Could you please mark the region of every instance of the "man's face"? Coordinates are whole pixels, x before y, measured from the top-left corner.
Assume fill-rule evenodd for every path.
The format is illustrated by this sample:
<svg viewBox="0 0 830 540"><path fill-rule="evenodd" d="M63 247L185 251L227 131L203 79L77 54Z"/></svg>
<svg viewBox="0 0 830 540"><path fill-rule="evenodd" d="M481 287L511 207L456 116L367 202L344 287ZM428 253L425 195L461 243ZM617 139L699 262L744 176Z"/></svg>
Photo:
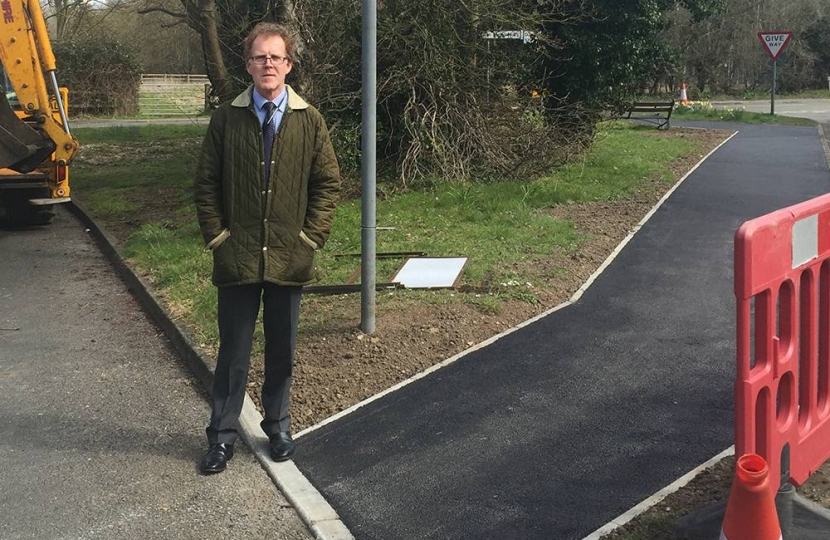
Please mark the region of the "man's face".
<svg viewBox="0 0 830 540"><path fill-rule="evenodd" d="M282 63L274 58L286 59L287 55L284 39L279 36L260 36L255 39L251 46L249 58L247 62L247 71L251 75L256 90L267 99L274 99L282 92L285 82L285 78L292 68L292 61L286 60ZM265 60L264 64L258 64L266 57L272 58Z"/></svg>

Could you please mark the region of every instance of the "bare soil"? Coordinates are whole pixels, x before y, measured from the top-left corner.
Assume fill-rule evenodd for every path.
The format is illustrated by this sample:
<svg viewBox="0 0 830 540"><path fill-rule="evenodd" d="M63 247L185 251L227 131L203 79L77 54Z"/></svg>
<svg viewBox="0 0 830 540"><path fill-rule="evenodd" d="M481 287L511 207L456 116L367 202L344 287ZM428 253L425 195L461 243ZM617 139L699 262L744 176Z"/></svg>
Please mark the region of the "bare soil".
<svg viewBox="0 0 830 540"><path fill-rule="evenodd" d="M643 136L688 138L701 142L700 151L671 164L672 182L654 178L646 181L636 193L616 201L561 205L549 210L553 216L573 222L582 241L571 249L557 249L545 260L522 264L521 273L532 277L528 283L497 284L496 291L464 289L415 294L400 290L378 294L377 332L367 336L360 331L360 297L356 294L323 297L305 296L292 393L292 426L297 433L442 361L570 299L665 193L708 153L730 135L726 131L673 128L666 131L645 131ZM671 525L675 518L727 497L735 462L729 457L696 477L692 482L610 535L608 539L672 540ZM825 464L799 492L826 506L830 506L830 468ZM248 390L257 405L262 378L262 358L252 358ZM141 206L144 217L163 214L165 209L154 206L165 197L148 198ZM135 224L102 222L116 238L124 238ZM525 292L533 301L505 298L506 287Z"/></svg>

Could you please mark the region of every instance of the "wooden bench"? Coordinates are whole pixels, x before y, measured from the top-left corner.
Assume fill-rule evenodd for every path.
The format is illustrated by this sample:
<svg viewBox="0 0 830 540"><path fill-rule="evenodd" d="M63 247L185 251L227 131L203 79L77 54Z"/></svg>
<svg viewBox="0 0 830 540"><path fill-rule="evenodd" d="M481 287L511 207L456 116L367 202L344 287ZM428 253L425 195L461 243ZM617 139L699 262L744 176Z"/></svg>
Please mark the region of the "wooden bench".
<svg viewBox="0 0 830 540"><path fill-rule="evenodd" d="M663 102L635 102L629 110L626 118L648 122L657 125L658 129L668 129L670 126L670 118L675 104L674 100ZM631 115L636 113L636 117Z"/></svg>

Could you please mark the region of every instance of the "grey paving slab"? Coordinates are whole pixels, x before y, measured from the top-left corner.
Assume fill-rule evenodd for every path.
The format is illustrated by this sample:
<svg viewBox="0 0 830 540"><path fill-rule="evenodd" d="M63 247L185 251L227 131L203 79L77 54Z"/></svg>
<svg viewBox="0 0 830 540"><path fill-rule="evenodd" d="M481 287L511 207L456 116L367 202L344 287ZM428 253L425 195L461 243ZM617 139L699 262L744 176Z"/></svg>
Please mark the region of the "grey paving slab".
<svg viewBox="0 0 830 540"><path fill-rule="evenodd" d="M62 210L49 228L0 231L0 479L0 537L4 540L31 539L151 539L258 538L304 540L312 536L243 443L226 473L205 478L198 473L197 464L205 445L203 430L210 411L203 391L186 367L172 354L165 337L146 317L74 217Z"/></svg>
<svg viewBox="0 0 830 540"><path fill-rule="evenodd" d="M460 359L455 363L301 437L295 462L331 503L358 540L471 539L580 539L732 444L732 389L734 374L734 300L732 290L732 246L734 231L745 221L781 207L828 192L830 175L815 129L772 126L736 126L742 131L694 172L660 208L576 304L556 312Z"/></svg>

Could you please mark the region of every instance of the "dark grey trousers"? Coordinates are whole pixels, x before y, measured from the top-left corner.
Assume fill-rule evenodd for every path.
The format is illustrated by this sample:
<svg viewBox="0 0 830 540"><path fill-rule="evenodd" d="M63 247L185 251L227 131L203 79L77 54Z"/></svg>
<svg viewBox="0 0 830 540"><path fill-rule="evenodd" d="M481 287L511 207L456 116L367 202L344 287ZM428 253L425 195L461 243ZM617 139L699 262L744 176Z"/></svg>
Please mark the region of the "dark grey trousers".
<svg viewBox="0 0 830 540"><path fill-rule="evenodd" d="M213 384L211 421L206 431L209 443L234 443L237 437L237 423L244 401L254 330L261 300L263 307L263 325L265 340L264 378L261 399L265 415L261 425L266 435L290 430L289 405L293 361L300 311L301 287L286 287L268 283L218 287L218 320L220 343Z"/></svg>

